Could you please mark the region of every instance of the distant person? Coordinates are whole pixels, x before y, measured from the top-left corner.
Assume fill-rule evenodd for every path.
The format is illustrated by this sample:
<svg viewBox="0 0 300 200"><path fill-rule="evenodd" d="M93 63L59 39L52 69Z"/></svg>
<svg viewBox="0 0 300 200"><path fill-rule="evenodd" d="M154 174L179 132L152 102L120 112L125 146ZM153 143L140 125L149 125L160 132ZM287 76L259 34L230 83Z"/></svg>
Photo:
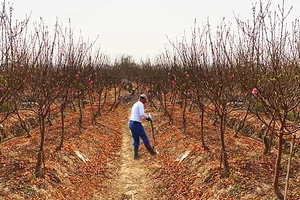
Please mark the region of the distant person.
<svg viewBox="0 0 300 200"><path fill-rule="evenodd" d="M142 119L146 119L148 121L152 120L152 116L149 114L150 115L145 114L144 109L144 105L147 101L147 98L145 94L141 94L138 101L133 105L131 112L129 124L129 127L131 131L133 140L134 152L134 159L138 159L139 157L138 153L140 142L140 138L142 139L145 146L148 151L153 155L157 154L156 153L151 146L148 138L146 133L145 133L143 125L141 123Z"/></svg>

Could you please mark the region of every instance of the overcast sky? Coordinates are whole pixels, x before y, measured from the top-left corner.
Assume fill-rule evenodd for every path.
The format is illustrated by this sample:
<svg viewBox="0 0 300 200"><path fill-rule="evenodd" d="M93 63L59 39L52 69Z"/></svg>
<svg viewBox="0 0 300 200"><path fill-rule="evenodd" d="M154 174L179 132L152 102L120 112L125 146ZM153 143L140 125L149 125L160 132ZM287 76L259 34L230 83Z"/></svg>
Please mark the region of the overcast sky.
<svg viewBox="0 0 300 200"><path fill-rule="evenodd" d="M197 19L197 25L200 27L209 20L212 27L217 27L224 17L228 21L235 23L234 18L234 13L242 19L251 19L252 13L252 5L258 1L252 0L157 0L84 0L79 1L75 0L53 0L49 1L35 0L6 0L6 2L13 5L13 14L14 18L21 20L31 13L30 24L38 22L41 16L46 24L53 27L57 17L60 24L67 26L70 18L75 33L81 34L85 40L93 41L99 36L97 43L100 47L101 51L113 59L122 55L129 55L138 60L148 58L152 58L163 52L165 47L170 47L167 37L172 41L180 40L184 35L184 31L188 36L194 26L194 20ZM300 19L300 0L286 0L286 9L293 7L289 20ZM276 9L278 4L282 5L282 0L272 0L272 11ZM263 3L268 1L262 0Z"/></svg>

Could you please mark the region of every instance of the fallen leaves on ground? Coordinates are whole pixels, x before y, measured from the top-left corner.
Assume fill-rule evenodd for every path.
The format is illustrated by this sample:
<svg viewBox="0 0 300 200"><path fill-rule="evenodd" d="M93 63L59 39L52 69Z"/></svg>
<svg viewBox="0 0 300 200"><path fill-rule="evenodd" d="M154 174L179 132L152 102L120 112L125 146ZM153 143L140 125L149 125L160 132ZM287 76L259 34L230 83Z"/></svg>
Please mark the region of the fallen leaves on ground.
<svg viewBox="0 0 300 200"><path fill-rule="evenodd" d="M108 199L109 183L117 179L117 172L120 166L121 132L124 124L120 123L126 109L130 109L130 104L122 104L112 112L108 110L111 105L107 105L104 109L96 124L91 124L91 109L88 105L84 110L83 133L78 132L78 112L67 112L65 127L66 132L64 145L60 151L56 150L60 140L61 125L59 118L55 119L52 126L46 126L44 178L35 178L34 173L38 148L40 140L38 127L31 131L32 137L21 136L1 144L0 155L0 196L4 199ZM204 137L208 150L204 150L201 144L200 135L200 118L193 112L187 112L187 132L183 133L181 119L181 109L175 105L173 124L169 124L168 118L153 108L146 108L146 112L154 113L153 121L156 145L159 154L150 158L146 157L147 161L147 168L153 171L149 183L153 183L155 194L161 194L161 199L276 199L272 187L276 150L273 149L270 155L263 155L263 143L241 135L237 138L233 137L233 130L229 129L226 130L225 140L231 174L229 178L222 178L220 164L220 146L218 126L213 126L209 118L205 118ZM300 195L300 178L299 158L293 158L289 190L289 199L298 199ZM151 125L145 121L145 129L152 144L154 140L151 134ZM283 192L284 186L285 172L283 168L280 178L280 187ZM186 152L190 152L180 162L176 159ZM86 162L76 154L76 150L87 158ZM282 163L287 163L287 155L284 155Z"/></svg>

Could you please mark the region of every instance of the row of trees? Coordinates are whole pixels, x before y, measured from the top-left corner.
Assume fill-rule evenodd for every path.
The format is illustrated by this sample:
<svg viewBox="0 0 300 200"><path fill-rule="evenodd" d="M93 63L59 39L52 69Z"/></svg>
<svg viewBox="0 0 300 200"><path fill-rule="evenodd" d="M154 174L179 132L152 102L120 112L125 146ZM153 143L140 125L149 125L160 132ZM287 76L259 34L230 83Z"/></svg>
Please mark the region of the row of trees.
<svg viewBox="0 0 300 200"><path fill-rule="evenodd" d="M113 89L115 96L115 101L111 109L115 108L120 98L121 85L122 79L121 80L120 63L109 64L108 60L98 49L92 48L95 42L87 43L83 41L82 37L74 39L72 27L61 27L57 21L53 30L50 31L48 26L41 20L35 27L33 31L29 32L28 27L29 19L14 22L12 13L14 8L6 6L5 1L2 5L0 21L1 38L0 45L0 106L2 109L0 123L5 125L5 120L11 115L18 115L22 127L30 137L30 131L28 126L20 113L27 110L35 112L39 122L41 140L39 148L36 169L36 177L42 176L42 166L44 159L45 123L50 119L51 113L60 113L62 124L61 141L57 148L61 150L64 140L64 127L65 109L70 105L79 110L78 128L80 133L82 128L82 112L83 102L88 99L90 103L95 102L97 97L97 110L93 110L92 123L96 123L97 117L101 116L101 110L105 104L108 93ZM8 135L4 132L3 136L4 138Z"/></svg>
<svg viewBox="0 0 300 200"><path fill-rule="evenodd" d="M192 104L199 109L201 118L201 142L206 149L203 134L203 118L205 110L212 110L219 119L219 131L221 143L220 156L224 177L229 177L230 171L225 140L226 121L230 113L238 109L245 110L244 119L236 125L236 136L243 126L250 113L255 115L258 123L262 123L266 130L264 138L267 153L270 151L273 135L277 136L277 158L274 173L274 192L279 198L283 196L279 189L279 178L284 142L294 137L299 130L300 126L299 121L300 85L299 73L300 49L300 27L299 20L295 20L292 24L290 33L287 29L286 19L291 10L285 11L284 0L278 12L269 10L271 3L265 4L261 3L253 8L253 19L246 22L236 19L237 25L237 34L232 30L232 26L222 21L215 35L212 31L209 22L202 29L195 26L190 42L184 36L182 42L172 43L173 51L166 51L159 59L156 65L146 64L145 77L141 80L146 80L147 86L151 87L151 95L154 95L172 122L172 110L168 109L166 102L182 101L182 120L184 132L186 127L186 113L188 104ZM242 106L232 106L232 104L242 104Z"/></svg>
<svg viewBox="0 0 300 200"><path fill-rule="evenodd" d="M276 135L278 140L277 146L278 150L274 178L274 191L278 197L283 197L278 186L283 143L298 131L299 127L300 73L299 69L300 53L300 25L298 20L293 23L291 33L286 30L285 22L288 12L284 12L284 3L280 8L278 13L269 11L270 2L265 5L261 3L253 8L253 20L244 22L236 18L238 27L236 32L232 31L232 26L224 21L219 25L216 34L212 33L210 24L200 28L195 25L190 42L184 37L180 43L170 42L172 48L161 54L155 62L149 61L142 61L138 65L129 57L124 57L111 63L104 54L94 47L95 42L85 43L81 37L75 40L71 27L61 27L57 21L53 31L49 31L49 27L41 20L31 33L28 29L29 19L14 23L12 16L12 8L7 9L4 1L2 8L0 22L1 37L0 46L0 105L2 107L1 124L12 114L17 114L23 127L30 137L30 131L19 114L22 104L33 102L29 109L37 114L39 121L41 141L38 154L36 169L36 177L42 176L42 165L44 161L45 122L53 111L60 113L62 124L61 140L56 149L62 148L64 140L64 123L65 109L70 105L79 110L78 129L81 133L84 101L97 105L91 117L91 123L97 123L97 117L101 116L101 110L106 103L106 99L109 92L114 93L114 102L111 106L111 110L115 109L120 102L123 89L129 90L133 95L137 88L140 92L147 92L151 105L163 111L173 123L173 108L176 102L180 102L182 106L182 113L183 133L186 132L187 120L186 113L189 109L200 113L201 121L200 128L202 147L207 148L205 144L203 119L206 113L214 113L219 121L220 133L220 161L222 165L222 175L229 178L230 170L225 139L226 125L230 112L239 109L245 110L244 119L236 126L236 137L243 126L249 113L254 114L258 121L267 127L265 138L269 140L265 147L270 148L270 136ZM233 107L231 103L241 103L241 106Z"/></svg>

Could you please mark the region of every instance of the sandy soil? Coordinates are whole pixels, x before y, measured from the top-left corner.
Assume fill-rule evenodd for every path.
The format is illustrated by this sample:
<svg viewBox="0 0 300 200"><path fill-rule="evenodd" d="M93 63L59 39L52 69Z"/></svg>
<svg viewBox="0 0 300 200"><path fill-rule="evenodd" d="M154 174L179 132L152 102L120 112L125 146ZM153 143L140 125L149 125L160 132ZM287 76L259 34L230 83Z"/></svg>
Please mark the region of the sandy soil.
<svg viewBox="0 0 300 200"><path fill-rule="evenodd" d="M153 167L152 165L151 170L147 164L152 159L159 155L152 156L145 148L142 142L139 150L139 154L140 158L137 160L133 160L133 149L131 133L128 127L127 120L124 120L120 123L124 124L122 141L122 145L120 153L120 157L119 168L118 172L116 172L116 176L110 186L110 190L108 192L108 197L102 199L137 199L157 199L153 187L153 183L150 176Z"/></svg>

